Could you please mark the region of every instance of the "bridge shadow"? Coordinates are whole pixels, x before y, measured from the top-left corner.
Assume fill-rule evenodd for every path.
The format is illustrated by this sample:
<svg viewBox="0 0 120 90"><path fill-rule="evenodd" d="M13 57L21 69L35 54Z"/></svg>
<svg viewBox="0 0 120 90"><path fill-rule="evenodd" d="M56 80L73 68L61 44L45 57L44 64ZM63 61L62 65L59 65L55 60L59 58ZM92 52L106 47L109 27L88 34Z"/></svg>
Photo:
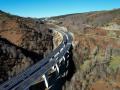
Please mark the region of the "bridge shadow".
<svg viewBox="0 0 120 90"><path fill-rule="evenodd" d="M45 90L46 87L45 86L44 81L41 82L36 84L30 87L29 90Z"/></svg>
<svg viewBox="0 0 120 90"><path fill-rule="evenodd" d="M69 51L69 52L70 53L65 55L66 59L64 63L63 61L60 67L60 70L59 77L57 77L57 78L53 83L52 81L53 84L51 88L48 90L62 90L62 87L65 85L66 81L70 81L76 71L75 65L73 59L73 55L72 50L73 49L72 45ZM68 60L69 62L68 67L67 64ZM69 58L68 56L69 54Z"/></svg>
<svg viewBox="0 0 120 90"><path fill-rule="evenodd" d="M60 73L59 74L56 72L50 74L49 77L49 81L48 79L49 83L48 81L50 87L49 90L62 90L62 87L65 85L66 81L70 81L72 77L76 71L75 65L73 61L73 55L72 50L73 48L72 45L69 51L69 54L67 53L65 56L66 59L64 63L64 60L59 67L60 67L59 70L60 68ZM30 90L45 90L46 89L45 86L44 81L43 81L39 83L30 87ZM68 60L69 62L68 67L67 64ZM69 57L67 56L69 55Z"/></svg>
<svg viewBox="0 0 120 90"><path fill-rule="evenodd" d="M68 75L67 73L66 80L69 81L70 81L76 71L76 69L73 59L73 55L72 50L73 48L71 44L71 46L69 55L70 57L66 60L69 60L69 65L67 69L68 71Z"/></svg>
<svg viewBox="0 0 120 90"><path fill-rule="evenodd" d="M2 37L0 37L0 50L1 48L0 52L1 58L3 55L6 61L6 59L9 60L8 64L10 62L14 62L20 60L21 60L25 57L29 57L32 62L33 60L33 63L35 63L43 58L43 54L39 54L34 52L18 46L14 44L8 40ZM3 77L4 75L3 80L4 81L0 81L0 85L1 84L8 80L8 76L9 78L7 71L8 69L7 70L3 68L1 68L5 65L1 65L0 68L0 79L2 75ZM11 64L13 65L9 65L11 66L6 68L10 68L11 68L15 66L15 64ZM0 61L1 63L5 62L3 61L4 59ZM19 68L18 71L21 71L21 68ZM4 55L3 51L5 51L5 55ZM12 76L13 78L16 74ZM11 58L10 55L13 55ZM7 63L5 64L8 65Z"/></svg>

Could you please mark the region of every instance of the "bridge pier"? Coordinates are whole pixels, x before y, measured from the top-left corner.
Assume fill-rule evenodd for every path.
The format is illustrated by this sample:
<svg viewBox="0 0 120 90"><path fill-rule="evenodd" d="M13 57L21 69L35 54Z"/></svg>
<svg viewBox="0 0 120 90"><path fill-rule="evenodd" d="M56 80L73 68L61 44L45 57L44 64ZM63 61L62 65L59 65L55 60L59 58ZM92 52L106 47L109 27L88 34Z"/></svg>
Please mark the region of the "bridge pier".
<svg viewBox="0 0 120 90"><path fill-rule="evenodd" d="M67 55L67 58L71 57L69 56L71 55Z"/></svg>
<svg viewBox="0 0 120 90"><path fill-rule="evenodd" d="M65 62L65 57L63 55L63 59Z"/></svg>
<svg viewBox="0 0 120 90"><path fill-rule="evenodd" d="M55 65L56 67L56 69L59 75L59 68L57 64Z"/></svg>
<svg viewBox="0 0 120 90"><path fill-rule="evenodd" d="M67 61L66 65L67 63L66 67L70 66L69 65L69 61L67 59Z"/></svg>
<svg viewBox="0 0 120 90"><path fill-rule="evenodd" d="M54 72L56 70L55 66L53 66L52 69Z"/></svg>
<svg viewBox="0 0 120 90"><path fill-rule="evenodd" d="M66 52L69 53L69 51Z"/></svg>
<svg viewBox="0 0 120 90"><path fill-rule="evenodd" d="M42 77L44 80L46 88L49 88L48 81L48 73L44 74Z"/></svg>
<svg viewBox="0 0 120 90"><path fill-rule="evenodd" d="M59 69L58 64L54 64L56 65L52 67L53 72L54 71L57 71L58 75L59 73Z"/></svg>

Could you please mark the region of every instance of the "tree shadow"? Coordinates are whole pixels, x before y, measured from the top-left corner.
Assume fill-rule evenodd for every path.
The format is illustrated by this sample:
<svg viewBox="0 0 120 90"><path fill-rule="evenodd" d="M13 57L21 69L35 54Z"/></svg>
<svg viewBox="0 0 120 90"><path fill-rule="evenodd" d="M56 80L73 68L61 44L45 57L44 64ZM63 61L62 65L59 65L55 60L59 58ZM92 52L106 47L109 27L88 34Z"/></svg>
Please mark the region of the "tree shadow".
<svg viewBox="0 0 120 90"><path fill-rule="evenodd" d="M55 72L49 75L49 79L48 82L50 87L49 90L62 90L62 87L65 85L66 81L70 81L76 71L75 65L73 59L73 55L72 50L73 48L71 44L71 47L69 51L70 52L66 54L65 57L66 58L65 62L63 61L59 67L60 73L59 74L55 74L57 73ZM45 85L43 80L42 82L41 82L30 87L30 90L45 90ZM67 61L69 61L68 67L67 65ZM69 58L68 56L69 54Z"/></svg>
<svg viewBox="0 0 120 90"><path fill-rule="evenodd" d="M14 47L17 49L15 50L20 50L22 54L23 54L27 57L29 57L32 61L33 59L34 64L35 63L43 58L45 56L43 54L39 54L32 51L26 49L18 46L12 43L6 39L1 37L0 38L0 42L4 42L4 43ZM17 59L17 58L16 57L16 59Z"/></svg>
<svg viewBox="0 0 120 90"><path fill-rule="evenodd" d="M52 88L51 86L50 90L62 90L62 87L65 85L66 81L70 81L76 71L75 65L73 59L73 55L72 50L73 48L72 45L69 51L69 54L68 53L65 55L66 59L65 62L62 63L60 67L60 69L59 78L55 78L57 79L53 82ZM67 65L67 61L69 61L68 67ZM69 57L67 56L69 55ZM67 57L68 57L68 58L67 59ZM67 67L66 68L66 66L67 66Z"/></svg>

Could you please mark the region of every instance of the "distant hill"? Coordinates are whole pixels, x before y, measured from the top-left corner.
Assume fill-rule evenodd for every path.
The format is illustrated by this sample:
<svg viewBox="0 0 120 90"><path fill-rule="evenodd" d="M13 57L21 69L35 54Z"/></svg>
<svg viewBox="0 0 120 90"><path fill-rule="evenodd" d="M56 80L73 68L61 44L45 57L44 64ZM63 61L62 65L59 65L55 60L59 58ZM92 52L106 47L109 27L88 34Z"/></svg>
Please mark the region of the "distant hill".
<svg viewBox="0 0 120 90"><path fill-rule="evenodd" d="M55 17L51 17L50 20L57 21L56 25L57 24L64 27L67 27L68 31L70 31L73 35L73 60L75 64L77 71L72 78L70 82L69 81L64 85L63 90L110 90L120 90L120 76L119 78L120 72L120 9L113 9L115 10L103 11L96 11L92 12L80 13L66 15Z"/></svg>
<svg viewBox="0 0 120 90"><path fill-rule="evenodd" d="M80 31L81 30L88 25L95 27L104 27L109 26L110 23L112 23L120 25L120 9L113 9L115 10L103 11L98 11L90 12L82 13L70 14L56 17L52 17L51 19L58 20L60 23L61 21L60 25L64 25L65 26L70 30L76 30Z"/></svg>

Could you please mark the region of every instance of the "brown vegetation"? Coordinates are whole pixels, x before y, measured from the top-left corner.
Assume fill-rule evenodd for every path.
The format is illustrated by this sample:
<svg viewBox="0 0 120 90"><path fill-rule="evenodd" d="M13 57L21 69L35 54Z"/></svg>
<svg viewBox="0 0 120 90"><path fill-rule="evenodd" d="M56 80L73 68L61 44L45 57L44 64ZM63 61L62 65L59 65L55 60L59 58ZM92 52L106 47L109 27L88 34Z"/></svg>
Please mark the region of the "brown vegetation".
<svg viewBox="0 0 120 90"><path fill-rule="evenodd" d="M40 20L38 20L30 18L24 18L8 14L9 13L5 13L1 11L0 12L0 49L0 83L5 82L3 81L7 80L21 72L27 68L43 58L45 56L52 51L53 47L53 41L52 32L51 32L47 29L49 28L48 25L47 25Z"/></svg>
<svg viewBox="0 0 120 90"><path fill-rule="evenodd" d="M73 47L74 45L73 52L73 59L77 69L77 71L74 75L70 82L67 82L63 88L63 90L102 90L100 89L107 90L119 90L119 82L120 82L117 78L118 75L119 77L120 70L119 65L120 67L120 40L119 36L120 34L120 30L114 31L116 30L107 30L100 28L109 25L109 23L116 23L119 27L120 23L119 25L120 19L119 21L120 13L120 9L115 9L117 10L107 11L94 12L79 14L66 15L64 16L54 17L53 19L60 21L59 25L63 26L62 25L67 27L69 31L70 31L74 34L73 41Z"/></svg>

